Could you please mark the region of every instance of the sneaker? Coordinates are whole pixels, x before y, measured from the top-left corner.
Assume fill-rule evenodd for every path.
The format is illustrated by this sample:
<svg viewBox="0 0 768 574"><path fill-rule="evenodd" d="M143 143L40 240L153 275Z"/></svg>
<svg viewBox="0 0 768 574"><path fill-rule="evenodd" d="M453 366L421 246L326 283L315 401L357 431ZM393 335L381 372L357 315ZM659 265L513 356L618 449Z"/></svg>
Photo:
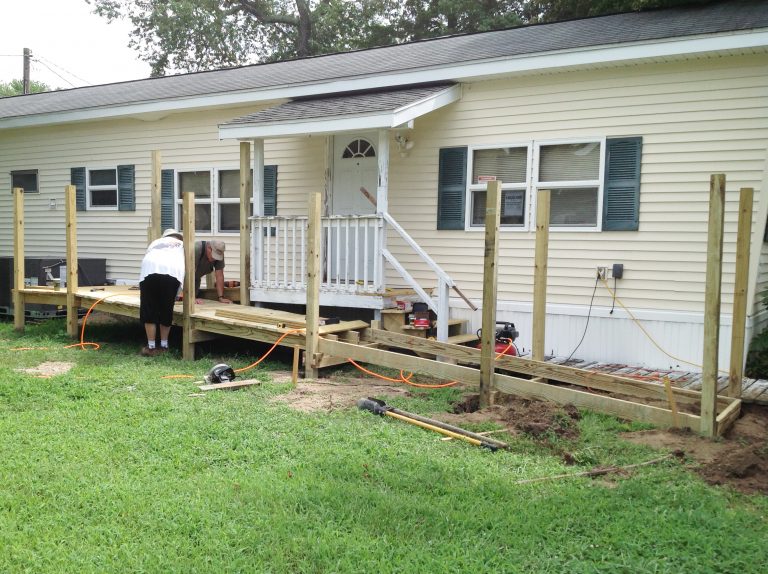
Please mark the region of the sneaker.
<svg viewBox="0 0 768 574"><path fill-rule="evenodd" d="M158 348L150 348L146 346L141 349L140 355L143 356L150 357L155 356L158 354L159 350Z"/></svg>

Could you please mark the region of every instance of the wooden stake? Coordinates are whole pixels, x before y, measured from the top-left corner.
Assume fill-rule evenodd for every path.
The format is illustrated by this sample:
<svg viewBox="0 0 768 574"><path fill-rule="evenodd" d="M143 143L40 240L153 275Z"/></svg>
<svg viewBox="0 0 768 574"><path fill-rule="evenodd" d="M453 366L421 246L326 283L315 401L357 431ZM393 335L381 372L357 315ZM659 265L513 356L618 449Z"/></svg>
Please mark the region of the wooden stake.
<svg viewBox="0 0 768 574"><path fill-rule="evenodd" d="M305 377L312 379L319 377L316 359L319 343L319 295L322 269L321 262L322 245L321 240L321 213L322 201L320 193L311 193L309 204L309 215L307 237L308 244L307 249L306 335L305 354Z"/></svg>
<svg viewBox="0 0 768 574"><path fill-rule="evenodd" d="M182 328L183 332L182 343L182 355L184 360L194 360L195 352L195 344L193 340L192 317L195 311L195 261L194 257L195 251L195 192L183 191L183 208L182 212L185 261L186 270L183 289L183 319Z"/></svg>
<svg viewBox="0 0 768 574"><path fill-rule="evenodd" d="M14 208L14 289L13 294L14 316L14 329L23 333L25 325L25 309L23 293L24 286L25 270L24 233L24 195L23 188L13 188Z"/></svg>
<svg viewBox="0 0 768 574"><path fill-rule="evenodd" d="M240 274L240 305L250 305L251 248L250 241L250 223L249 218L251 214L252 182L250 172L251 147L249 142L240 142L240 149Z"/></svg>
<svg viewBox="0 0 768 574"><path fill-rule="evenodd" d="M300 354L300 349L299 345L294 345L293 349L294 351L293 355L292 376L292 383L293 387L297 387L298 378L298 374Z"/></svg>
<svg viewBox="0 0 768 574"><path fill-rule="evenodd" d="M754 189L750 188L741 188L740 193L735 276L733 307L733 314L729 377L729 385L725 392L726 395L737 398L741 398L744 361L746 318L751 233Z"/></svg>
<svg viewBox="0 0 768 574"><path fill-rule="evenodd" d="M679 421L678 412L676 402L674 395L672 391L671 385L669 377L663 377L663 382L667 396L668 401L672 415L673 424L675 428L680 428Z"/></svg>
<svg viewBox="0 0 768 574"><path fill-rule="evenodd" d="M66 308L67 320L67 332L70 337L78 337L78 307L76 296L78 285L78 263L77 240L76 197L76 187L68 184L65 188L66 244L67 284Z"/></svg>
<svg viewBox="0 0 768 574"><path fill-rule="evenodd" d="M161 151L153 150L151 156L152 167L151 182L151 224L148 238L150 243L162 236L162 205L161 196L162 192L161 183L162 179L161 160Z"/></svg>
<svg viewBox="0 0 768 574"><path fill-rule="evenodd" d="M495 326L496 316L498 249L498 232L500 225L501 189L502 181L490 181L487 185L485 219L484 267L483 280L483 289L480 375L479 396L481 409L492 404L492 392L494 388Z"/></svg>
<svg viewBox="0 0 768 574"><path fill-rule="evenodd" d="M704 307L704 335L702 381L701 424L700 432L709 437L716 437L717 397L718 354L719 344L719 319L721 299L721 283L725 193L725 174L712 174L710 182L710 191L705 298Z"/></svg>
<svg viewBox="0 0 768 574"><path fill-rule="evenodd" d="M548 246L550 207L550 190L539 189L537 194L536 215L536 230L534 284L532 328L532 359L543 362L545 355L545 330L546 310Z"/></svg>

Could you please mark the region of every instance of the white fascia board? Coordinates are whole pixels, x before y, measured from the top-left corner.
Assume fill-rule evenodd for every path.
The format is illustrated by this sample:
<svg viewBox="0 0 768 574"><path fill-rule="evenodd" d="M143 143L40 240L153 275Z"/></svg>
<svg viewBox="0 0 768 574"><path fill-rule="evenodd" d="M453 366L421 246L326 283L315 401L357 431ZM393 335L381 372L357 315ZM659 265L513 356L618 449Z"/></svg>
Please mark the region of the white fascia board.
<svg viewBox="0 0 768 574"><path fill-rule="evenodd" d="M229 139L254 139L312 134L332 133L346 131L377 129L390 127L393 115L391 111L377 114L348 116L328 118L318 118L310 120L277 122L272 122L264 124L243 124L221 125L219 129L219 136L220 140Z"/></svg>
<svg viewBox="0 0 768 574"><path fill-rule="evenodd" d="M460 85L454 85L442 91L402 107L394 110L392 123L387 127L394 127L402 125L456 101L460 100L461 94L461 89Z"/></svg>
<svg viewBox="0 0 768 574"><path fill-rule="evenodd" d="M520 73L542 72L588 66L615 65L624 62L637 62L665 57L682 57L737 50L768 48L768 30L762 29L758 31L743 31L614 45L593 47L503 58L423 69L408 70L388 75L379 74L366 76L341 78L324 82L285 85L262 89L222 93L157 101L0 119L0 129L128 117L151 113L172 113L204 108L253 104L299 97L397 86L438 81L461 81Z"/></svg>

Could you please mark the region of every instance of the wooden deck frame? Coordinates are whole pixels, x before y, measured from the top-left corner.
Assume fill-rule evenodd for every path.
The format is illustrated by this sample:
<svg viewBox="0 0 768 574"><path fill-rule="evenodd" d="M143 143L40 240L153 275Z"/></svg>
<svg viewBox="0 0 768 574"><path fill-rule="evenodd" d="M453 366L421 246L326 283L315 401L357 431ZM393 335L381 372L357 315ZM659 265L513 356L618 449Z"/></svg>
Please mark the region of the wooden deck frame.
<svg viewBox="0 0 768 574"><path fill-rule="evenodd" d="M184 337L182 348L184 359L194 359L194 343L218 334L272 343L284 336L281 345L306 349L305 366L309 375L316 375L319 366L346 358L480 386L483 375L480 368L467 365L483 365L482 350L364 327L358 323L327 328L319 326L319 299L310 295L318 290L309 290L305 320L305 333L289 333L286 327L218 316L212 308L195 310L194 274L189 274L184 283L186 295L181 311L176 310L174 324L182 324ZM741 398L717 395L717 381L704 380L702 392L673 388L674 403L689 407L701 406L701 416L645 403L642 400L666 401L664 386L628 378L549 363L542 360L503 356L495 358L487 367L494 390L526 398L545 400L592 409L628 419L644 421L663 426L686 426L709 436L722 435L740 414ZM67 305L68 309L84 307L104 297L103 289L85 291L72 278L72 269L76 274L76 221L74 209L67 209L67 263L70 274L67 291L24 287L24 222L23 191L17 188L14 192L14 280L15 327L23 331L25 301ZM718 249L722 254L722 212L725 204L716 197L724 194L724 182L713 176L712 190L713 204L710 219L715 222L708 243L708 267L719 272ZM183 204L186 267L192 268L194 237L194 194L184 193ZM103 303L102 311L138 318L135 294L131 301L108 300ZM705 338L705 356L708 374L712 369L712 342L717 340L718 314L707 313L708 334ZM310 223L319 231L321 207L320 194L311 194L309 203ZM446 358L449 363L382 349L382 345ZM313 257L319 257L319 239L313 231L308 239L308 248ZM708 290L712 295L707 307L714 309L713 299L719 300L719 280ZM319 279L318 264L308 268L308 284ZM355 336L345 335L341 341L336 332L356 331ZM534 285L535 295L546 290L539 285ZM621 396L597 395L594 390ZM67 199L75 197L68 185ZM564 387L563 383L587 389ZM513 374L495 372L500 368ZM716 375L716 354L713 368Z"/></svg>

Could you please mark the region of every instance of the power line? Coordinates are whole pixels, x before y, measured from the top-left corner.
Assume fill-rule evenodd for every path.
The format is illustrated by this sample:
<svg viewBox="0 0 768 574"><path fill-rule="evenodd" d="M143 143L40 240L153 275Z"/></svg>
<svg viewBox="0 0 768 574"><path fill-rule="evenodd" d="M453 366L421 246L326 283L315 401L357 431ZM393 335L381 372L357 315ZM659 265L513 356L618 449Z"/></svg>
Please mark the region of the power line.
<svg viewBox="0 0 768 574"><path fill-rule="evenodd" d="M41 64L51 72L65 82L69 84L73 88L77 87L71 82L67 79L62 76L57 72L51 68L46 64L40 60L35 58L34 61Z"/></svg>
<svg viewBox="0 0 768 574"><path fill-rule="evenodd" d="M43 60L52 66L77 79L89 85L92 85L92 82L80 77L66 69L56 64L48 59L43 57L38 53L35 55L40 59L42 64Z"/></svg>
<svg viewBox="0 0 768 574"><path fill-rule="evenodd" d="M0 54L0 57L23 57L23 55L15 54Z"/></svg>

